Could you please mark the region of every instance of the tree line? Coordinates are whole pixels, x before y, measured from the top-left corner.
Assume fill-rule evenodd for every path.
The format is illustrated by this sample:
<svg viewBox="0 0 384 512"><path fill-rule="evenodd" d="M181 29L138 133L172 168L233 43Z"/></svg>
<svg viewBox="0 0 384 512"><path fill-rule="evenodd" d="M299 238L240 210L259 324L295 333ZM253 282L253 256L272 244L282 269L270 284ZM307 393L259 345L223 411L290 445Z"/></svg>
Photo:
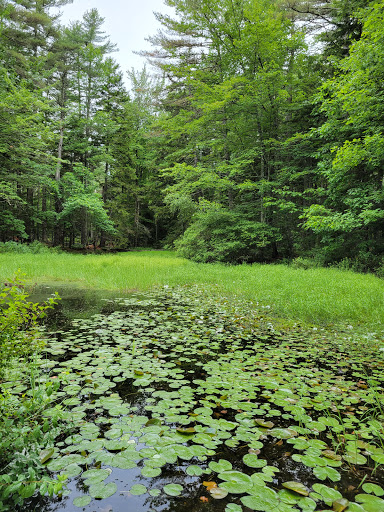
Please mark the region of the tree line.
<svg viewBox="0 0 384 512"><path fill-rule="evenodd" d="M155 13L163 29L151 37L152 51L142 52L151 67L129 71L130 91L124 85L122 71L113 57L115 46L103 31L103 20L95 8L87 12L81 20L66 27L60 24L59 9L71 0L0 0L0 240L39 241L62 247L111 246L124 249L136 246L175 247L181 255L199 261L248 262L311 257L320 264L345 263L367 271L382 265L384 211L383 207L384 167L383 121L384 81L384 0L164 0L174 11L174 15Z"/></svg>

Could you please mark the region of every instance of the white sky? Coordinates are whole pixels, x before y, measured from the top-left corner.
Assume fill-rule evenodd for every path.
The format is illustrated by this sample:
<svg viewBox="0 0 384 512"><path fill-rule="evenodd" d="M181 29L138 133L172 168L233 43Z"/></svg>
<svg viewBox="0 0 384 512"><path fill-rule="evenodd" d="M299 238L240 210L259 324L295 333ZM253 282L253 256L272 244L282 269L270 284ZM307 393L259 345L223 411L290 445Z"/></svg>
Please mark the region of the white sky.
<svg viewBox="0 0 384 512"><path fill-rule="evenodd" d="M103 29L110 38L111 42L116 44L119 51L113 53L112 57L119 63L126 79L126 71L133 67L137 70L141 70L146 62L145 58L131 53L135 51L148 50L152 46L144 39L149 36L155 35L161 26L154 17L153 11L172 14L171 9L163 4L163 0L74 0L72 4L61 7L62 16L60 20L61 24L68 25L70 21L81 21L84 13L93 8L97 8L99 13L105 20Z"/></svg>

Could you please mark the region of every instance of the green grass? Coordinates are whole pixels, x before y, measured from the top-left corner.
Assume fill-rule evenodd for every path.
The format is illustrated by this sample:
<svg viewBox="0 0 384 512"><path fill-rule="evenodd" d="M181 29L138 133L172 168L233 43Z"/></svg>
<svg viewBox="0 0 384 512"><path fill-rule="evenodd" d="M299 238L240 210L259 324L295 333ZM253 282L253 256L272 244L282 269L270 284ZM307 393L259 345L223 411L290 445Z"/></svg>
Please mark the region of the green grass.
<svg viewBox="0 0 384 512"><path fill-rule="evenodd" d="M0 254L0 278L5 282L20 268L33 283L72 283L83 287L107 290L115 290L121 294L133 290L148 290L155 286L163 285L173 286L194 284L213 285L215 290L229 296L236 296L257 302L267 310L272 309L275 315L295 321L317 324L349 323L355 326L361 326L368 330L381 328L384 324L384 281L372 275L366 275L334 269L317 268L313 269L295 269L285 265L255 265L228 266L217 264L198 264L175 256L173 252L161 251L144 251L105 255L43 254Z"/></svg>

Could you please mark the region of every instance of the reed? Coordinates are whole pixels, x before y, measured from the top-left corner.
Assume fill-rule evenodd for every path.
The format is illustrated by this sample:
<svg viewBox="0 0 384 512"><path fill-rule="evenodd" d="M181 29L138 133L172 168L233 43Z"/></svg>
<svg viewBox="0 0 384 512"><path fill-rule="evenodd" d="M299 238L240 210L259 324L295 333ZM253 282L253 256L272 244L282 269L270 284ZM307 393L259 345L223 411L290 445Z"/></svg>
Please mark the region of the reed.
<svg viewBox="0 0 384 512"><path fill-rule="evenodd" d="M258 264L233 266L218 264L199 264L177 257L170 251L140 251L124 253L79 255L65 253L55 254L0 254L0 278L5 282L20 268L26 275L30 283L51 284L71 283L85 288L111 290L123 295L132 290L149 290L154 287L167 285L171 287L195 284L205 285L208 289L230 297L236 296L255 302L278 316L298 322L321 324L341 323L378 329L384 325L384 281L374 276L330 268L297 269L286 265L270 265Z"/></svg>

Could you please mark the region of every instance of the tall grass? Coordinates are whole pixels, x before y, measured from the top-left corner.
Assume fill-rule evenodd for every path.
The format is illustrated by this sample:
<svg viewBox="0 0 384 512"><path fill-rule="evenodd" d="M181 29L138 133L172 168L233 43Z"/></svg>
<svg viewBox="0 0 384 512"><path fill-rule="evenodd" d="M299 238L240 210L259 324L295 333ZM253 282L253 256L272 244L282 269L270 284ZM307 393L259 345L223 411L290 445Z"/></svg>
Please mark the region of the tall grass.
<svg viewBox="0 0 384 512"><path fill-rule="evenodd" d="M384 281L372 275L366 275L335 269L316 268L312 269L297 269L284 265L267 265L257 264L251 265L229 266L218 264L198 264L175 256L172 252L162 251L144 251L105 255L41 254L0 254L0 279L7 280L20 268L32 283L71 283L87 288L114 290L121 295L132 290L148 290L155 286L164 285L172 286L193 284L214 285L214 289L223 294L230 296L236 296L257 302L264 307L270 307L276 315L300 322L318 324L349 323L371 329L384 326Z"/></svg>

